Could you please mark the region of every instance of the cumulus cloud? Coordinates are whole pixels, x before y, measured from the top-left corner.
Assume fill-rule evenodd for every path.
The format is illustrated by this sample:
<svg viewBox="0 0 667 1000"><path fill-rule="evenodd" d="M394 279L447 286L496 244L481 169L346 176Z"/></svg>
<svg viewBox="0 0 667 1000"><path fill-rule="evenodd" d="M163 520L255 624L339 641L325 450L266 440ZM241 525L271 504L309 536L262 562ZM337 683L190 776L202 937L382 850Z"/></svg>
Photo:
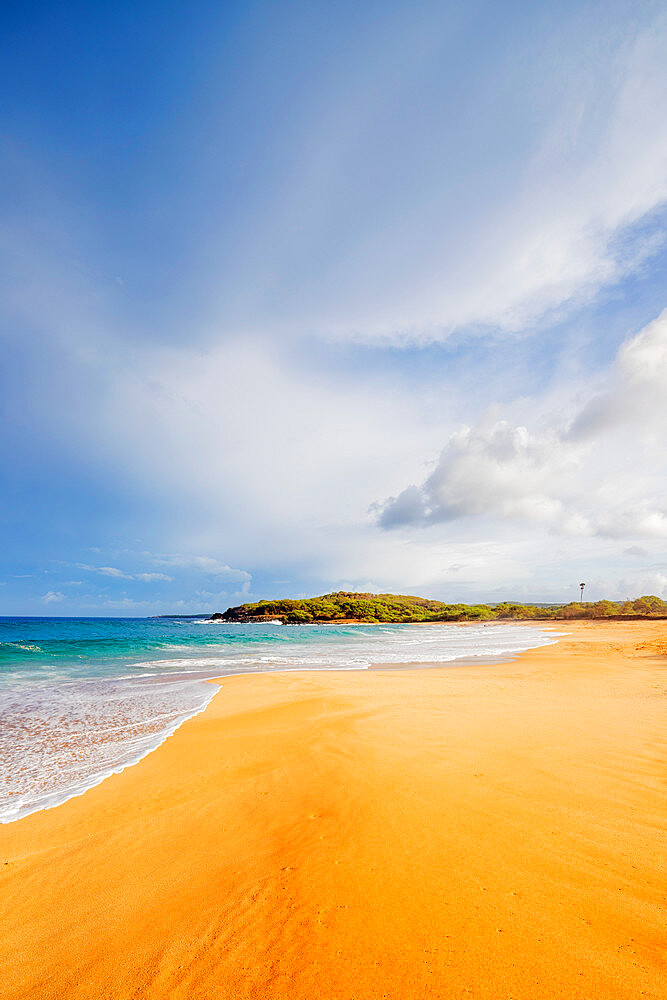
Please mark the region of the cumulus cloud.
<svg viewBox="0 0 667 1000"><path fill-rule="evenodd" d="M557 533L617 538L634 537L667 538L667 503L664 492L667 469L660 447L656 448L667 413L667 309L654 322L623 344L600 392L567 420L553 421L533 431L502 419L484 420L472 427L465 427L451 435L433 471L420 486L413 484L378 507L379 524L386 529L423 525L486 516L543 526ZM628 459L636 465L635 475L628 476Z"/></svg>
<svg viewBox="0 0 667 1000"><path fill-rule="evenodd" d="M568 435L571 440L586 440L620 427L631 425L643 435L659 436L662 432L661 421L667 413L667 309L636 336L629 339L622 345L603 389L590 400L574 418Z"/></svg>
<svg viewBox="0 0 667 1000"><path fill-rule="evenodd" d="M58 591L49 590L46 594L43 595L42 599L46 604L57 603L65 599L66 595Z"/></svg>
<svg viewBox="0 0 667 1000"><path fill-rule="evenodd" d="M507 421L501 420L490 424L464 428L451 435L435 470L421 487L412 485L384 506L379 520L385 528L403 524L455 520L462 517L496 513L504 517L524 518L542 523L550 523L562 515L563 503L551 494L553 481L565 480L575 472L580 457L571 449L565 448L554 431L532 434L524 427L512 427Z"/></svg>

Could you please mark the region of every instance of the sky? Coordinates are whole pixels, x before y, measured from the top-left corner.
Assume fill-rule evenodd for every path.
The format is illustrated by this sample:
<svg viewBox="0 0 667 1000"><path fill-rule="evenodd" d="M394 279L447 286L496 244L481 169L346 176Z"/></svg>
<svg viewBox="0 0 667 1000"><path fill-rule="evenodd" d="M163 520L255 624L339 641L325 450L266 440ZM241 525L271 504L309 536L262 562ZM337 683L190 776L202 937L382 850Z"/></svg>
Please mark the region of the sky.
<svg viewBox="0 0 667 1000"><path fill-rule="evenodd" d="M32 3L5 3L0 38L0 340L0 615L142 615L215 611L248 600L354 589L418 594L448 601L574 601L584 580L590 600L667 593L667 80L667 17L662 3L354 2Z"/></svg>

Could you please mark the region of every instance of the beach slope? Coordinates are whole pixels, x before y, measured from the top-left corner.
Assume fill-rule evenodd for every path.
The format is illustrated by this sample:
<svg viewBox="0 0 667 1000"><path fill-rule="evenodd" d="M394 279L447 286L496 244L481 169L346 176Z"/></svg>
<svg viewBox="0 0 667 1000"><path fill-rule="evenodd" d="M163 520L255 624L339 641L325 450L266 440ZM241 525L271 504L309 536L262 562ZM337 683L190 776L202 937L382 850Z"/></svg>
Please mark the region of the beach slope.
<svg viewBox="0 0 667 1000"><path fill-rule="evenodd" d="M226 678L212 703L147 758L74 800L0 828L0 998L127 1000L131 998L342 1000L473 997L494 1000L665 997L665 713L667 634L664 623L567 623L568 636L506 664L420 670L282 674Z"/></svg>

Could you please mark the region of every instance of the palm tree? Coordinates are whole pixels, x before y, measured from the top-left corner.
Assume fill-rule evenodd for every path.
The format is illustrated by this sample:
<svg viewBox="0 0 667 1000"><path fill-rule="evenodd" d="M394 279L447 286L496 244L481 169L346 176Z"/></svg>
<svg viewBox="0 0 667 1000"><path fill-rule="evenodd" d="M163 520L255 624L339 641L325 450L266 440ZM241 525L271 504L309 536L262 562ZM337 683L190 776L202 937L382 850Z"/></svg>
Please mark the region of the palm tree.
<svg viewBox="0 0 667 1000"><path fill-rule="evenodd" d="M581 598L580 603L584 604L583 603L583 599L584 589L586 585L584 582L580 583L581 594Z"/></svg>

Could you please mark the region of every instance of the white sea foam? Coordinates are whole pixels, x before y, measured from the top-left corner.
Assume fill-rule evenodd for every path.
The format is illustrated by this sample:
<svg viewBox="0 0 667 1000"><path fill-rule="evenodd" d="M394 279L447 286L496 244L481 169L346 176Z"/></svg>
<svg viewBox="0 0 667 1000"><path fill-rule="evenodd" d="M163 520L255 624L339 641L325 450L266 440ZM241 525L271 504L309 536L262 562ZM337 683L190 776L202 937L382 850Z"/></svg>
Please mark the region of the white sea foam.
<svg viewBox="0 0 667 1000"><path fill-rule="evenodd" d="M4 690L0 696L2 727L0 734L0 823L7 823L39 810L56 806L98 784L107 777L137 762L157 747L186 720L204 709L217 690L214 685L191 681L148 684L131 680L72 682L55 686L50 684L17 691Z"/></svg>
<svg viewBox="0 0 667 1000"><path fill-rule="evenodd" d="M411 626L348 626L344 642L313 638L309 643L289 642L260 651L250 644L245 651L222 652L217 647L208 652L199 648L196 655L167 658L163 657L135 662L132 666L143 671L159 672L168 669L201 675L202 671L209 671L208 676L216 676L215 672L254 672L268 669L281 670L292 668L313 669L325 667L339 669L343 667L361 669L384 663L450 663L455 660L513 655L526 649L554 641L548 634L537 628L505 624L455 625L434 625ZM304 632L304 625L294 625L300 634ZM338 633L342 629L339 625L331 627ZM324 627L317 625L318 633Z"/></svg>
<svg viewBox="0 0 667 1000"><path fill-rule="evenodd" d="M7 673L0 694L0 822L8 822L66 801L134 763L153 750L191 716L203 710L217 689L202 679L240 673L311 670L364 670L382 664L441 664L492 657L510 657L523 650L555 641L554 635L532 627L496 623L460 626L456 625L379 626L284 627L272 641L241 636L228 644L186 646L161 642L161 650L178 650L182 655L122 663L114 678L56 678L46 663L29 683L14 680L14 674Z"/></svg>

